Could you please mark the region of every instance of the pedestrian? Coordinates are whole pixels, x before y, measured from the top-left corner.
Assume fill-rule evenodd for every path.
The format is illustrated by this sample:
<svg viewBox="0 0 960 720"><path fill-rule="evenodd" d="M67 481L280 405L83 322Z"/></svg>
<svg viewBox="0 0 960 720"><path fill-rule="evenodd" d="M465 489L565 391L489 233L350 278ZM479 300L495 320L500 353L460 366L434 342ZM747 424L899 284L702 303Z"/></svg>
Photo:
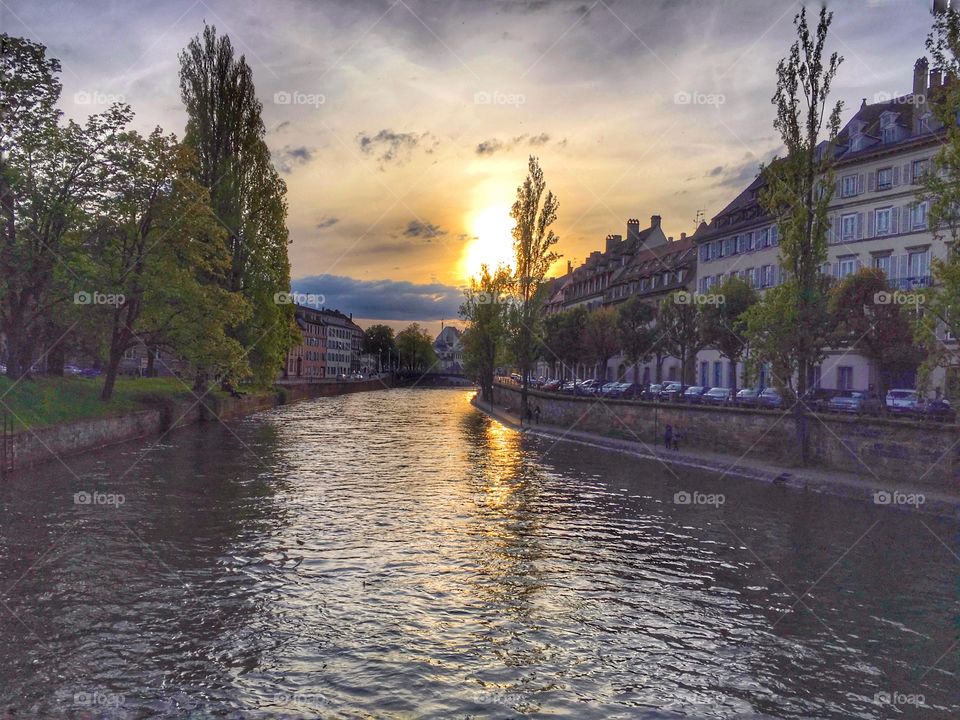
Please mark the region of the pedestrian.
<svg viewBox="0 0 960 720"><path fill-rule="evenodd" d="M540 406L536 406L534 414L535 416L535 424L540 425L541 410Z"/></svg>
<svg viewBox="0 0 960 720"><path fill-rule="evenodd" d="M533 415L531 408L528 406L526 410L526 418L529 424L532 421Z"/></svg>
<svg viewBox="0 0 960 720"><path fill-rule="evenodd" d="M673 430L672 425L668 424L665 429L664 438L665 449L669 450L673 443Z"/></svg>
<svg viewBox="0 0 960 720"><path fill-rule="evenodd" d="M679 451L679 441L680 433L678 432L674 434L673 439L673 450L678 451Z"/></svg>

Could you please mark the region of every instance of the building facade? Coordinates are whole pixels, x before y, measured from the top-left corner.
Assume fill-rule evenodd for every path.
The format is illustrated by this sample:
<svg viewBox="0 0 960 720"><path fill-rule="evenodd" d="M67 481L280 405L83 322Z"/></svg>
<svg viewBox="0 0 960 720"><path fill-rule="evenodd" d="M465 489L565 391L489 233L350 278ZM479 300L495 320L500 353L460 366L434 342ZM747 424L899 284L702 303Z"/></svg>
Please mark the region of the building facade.
<svg viewBox="0 0 960 720"><path fill-rule="evenodd" d="M352 317L346 315L337 310L319 309L297 304L295 311L295 320L301 334L301 343L289 350L282 374L283 379L308 381L346 376L360 371L360 356L363 334L363 330L352 321Z"/></svg>
<svg viewBox="0 0 960 720"><path fill-rule="evenodd" d="M822 271L839 281L863 267L882 269L893 288L906 291L931 285L931 259L947 257L947 246L932 235L928 222L929 203L917 197L923 177L943 139L943 130L930 111L929 104L942 87L943 77L922 58L915 63L912 92L870 104L865 100L838 136L834 152L836 185L829 208L828 259ZM714 218L698 242L697 291L705 294L731 274L746 278L762 292L782 281L776 225L758 201L765 182L759 177ZM867 389L878 384L877 371L867 359L848 348L831 348L810 379L815 386L833 389ZM698 353L697 383L716 386L744 385L743 366L732 367L713 349ZM915 377L910 373L885 379L888 387L914 387ZM772 382L762 370L757 382L764 386ZM933 383L942 387L943 372L934 374Z"/></svg>
<svg viewBox="0 0 960 720"><path fill-rule="evenodd" d="M461 342L462 333L457 328L448 325L442 327L433 344L438 360L436 368L440 372L454 374L463 374L463 350Z"/></svg>

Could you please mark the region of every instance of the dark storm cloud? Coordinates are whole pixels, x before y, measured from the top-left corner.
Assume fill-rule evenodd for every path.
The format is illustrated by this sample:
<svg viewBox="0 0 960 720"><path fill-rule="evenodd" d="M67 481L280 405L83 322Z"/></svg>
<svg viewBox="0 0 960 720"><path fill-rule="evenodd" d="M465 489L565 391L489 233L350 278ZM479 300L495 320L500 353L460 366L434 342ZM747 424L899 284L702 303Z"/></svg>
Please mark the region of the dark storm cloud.
<svg viewBox="0 0 960 720"><path fill-rule="evenodd" d="M326 307L339 309L359 317L389 320L427 321L456 316L463 296L460 289L436 282L422 284L403 281L384 280L368 281L333 275L321 275L300 278L292 282L293 292L323 295Z"/></svg>

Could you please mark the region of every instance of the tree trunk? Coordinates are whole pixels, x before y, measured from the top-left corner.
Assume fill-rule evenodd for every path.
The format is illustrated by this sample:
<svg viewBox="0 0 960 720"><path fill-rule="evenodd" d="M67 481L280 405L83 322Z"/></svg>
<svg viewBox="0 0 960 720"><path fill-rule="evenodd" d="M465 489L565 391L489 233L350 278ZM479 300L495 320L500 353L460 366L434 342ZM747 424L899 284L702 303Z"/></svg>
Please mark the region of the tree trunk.
<svg viewBox="0 0 960 720"><path fill-rule="evenodd" d="M101 400L105 402L110 401L113 393L121 359L123 353L111 352L106 370L104 384L101 395Z"/></svg>
<svg viewBox="0 0 960 720"><path fill-rule="evenodd" d="M794 406L795 427L800 455L800 462L804 467L809 463L809 436L807 418L803 403L799 400L805 399L807 384L808 365L806 359L801 359L798 365L797 397Z"/></svg>
<svg viewBox="0 0 960 720"><path fill-rule="evenodd" d="M156 348L152 347L147 347L147 366L145 372L145 377L154 377L155 371L155 360Z"/></svg>

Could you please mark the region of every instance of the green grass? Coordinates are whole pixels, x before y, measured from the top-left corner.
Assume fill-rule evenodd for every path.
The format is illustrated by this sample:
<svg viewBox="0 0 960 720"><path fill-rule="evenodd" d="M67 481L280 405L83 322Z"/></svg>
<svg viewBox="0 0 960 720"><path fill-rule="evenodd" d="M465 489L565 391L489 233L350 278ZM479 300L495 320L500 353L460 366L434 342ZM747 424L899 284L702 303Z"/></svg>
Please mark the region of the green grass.
<svg viewBox="0 0 960 720"><path fill-rule="evenodd" d="M99 400L104 378L91 379L74 377L54 378L39 378L17 382L0 376L0 413L9 412L15 430L40 427L83 419L118 415L148 408L154 402L168 400L192 400L196 399L184 383L175 378L118 378L112 398L108 403ZM210 395L224 395L217 388Z"/></svg>

